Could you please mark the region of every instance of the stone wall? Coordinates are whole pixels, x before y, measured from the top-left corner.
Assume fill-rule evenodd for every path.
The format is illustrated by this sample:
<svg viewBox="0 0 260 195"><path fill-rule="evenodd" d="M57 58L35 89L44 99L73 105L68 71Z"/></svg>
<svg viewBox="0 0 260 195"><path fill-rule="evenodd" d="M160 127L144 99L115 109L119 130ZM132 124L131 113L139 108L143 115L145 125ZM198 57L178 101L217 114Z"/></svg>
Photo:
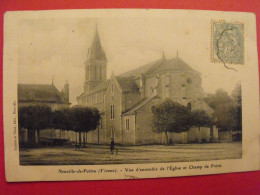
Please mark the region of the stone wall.
<svg viewBox="0 0 260 195"><path fill-rule="evenodd" d="M122 129L121 124L122 104L122 92L116 80L112 77L109 84L106 94L105 99L105 130L106 128L105 137L105 141L106 143L110 143L111 138L114 137L115 144L116 143L121 143L122 141ZM114 106L114 118L112 117L111 116L111 106ZM112 87L113 85L113 89L112 91Z"/></svg>
<svg viewBox="0 0 260 195"><path fill-rule="evenodd" d="M153 99L136 112L136 134L135 136L136 140L136 144L158 144L162 143L162 139L161 141L162 135L159 133L157 133L152 130L151 122L152 120L152 116L151 107L161 102L161 100L159 99Z"/></svg>
<svg viewBox="0 0 260 195"><path fill-rule="evenodd" d="M135 135L136 131L135 120L135 115L132 115L128 116L123 116L122 119L122 143L125 144L135 144ZM129 121L127 125L127 120Z"/></svg>

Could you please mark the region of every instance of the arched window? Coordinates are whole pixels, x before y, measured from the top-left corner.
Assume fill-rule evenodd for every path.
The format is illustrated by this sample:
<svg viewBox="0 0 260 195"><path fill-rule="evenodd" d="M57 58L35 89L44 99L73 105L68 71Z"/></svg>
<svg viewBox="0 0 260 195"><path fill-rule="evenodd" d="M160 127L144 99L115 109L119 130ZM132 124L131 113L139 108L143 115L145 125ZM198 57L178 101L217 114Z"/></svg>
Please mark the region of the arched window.
<svg viewBox="0 0 260 195"><path fill-rule="evenodd" d="M115 106L113 105L111 105L111 119L115 119Z"/></svg>
<svg viewBox="0 0 260 195"><path fill-rule="evenodd" d="M111 88L112 95L114 92L114 85L112 83Z"/></svg>
<svg viewBox="0 0 260 195"><path fill-rule="evenodd" d="M125 120L126 124L126 131L129 131L130 127L130 125L129 120L130 122L129 118L126 118L126 122Z"/></svg>

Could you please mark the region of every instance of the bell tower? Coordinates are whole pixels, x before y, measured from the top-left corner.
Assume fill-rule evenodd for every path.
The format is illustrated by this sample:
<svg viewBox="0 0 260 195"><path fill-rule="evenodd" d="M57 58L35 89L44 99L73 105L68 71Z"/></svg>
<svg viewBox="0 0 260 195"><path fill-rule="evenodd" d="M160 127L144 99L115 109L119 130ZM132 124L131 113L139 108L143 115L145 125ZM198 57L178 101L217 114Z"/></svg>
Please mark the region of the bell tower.
<svg viewBox="0 0 260 195"><path fill-rule="evenodd" d="M91 46L88 50L87 59L85 63L85 75L84 92L88 92L99 83L106 81L107 67L107 61L105 52L103 48L102 47L97 27L96 28L93 41Z"/></svg>

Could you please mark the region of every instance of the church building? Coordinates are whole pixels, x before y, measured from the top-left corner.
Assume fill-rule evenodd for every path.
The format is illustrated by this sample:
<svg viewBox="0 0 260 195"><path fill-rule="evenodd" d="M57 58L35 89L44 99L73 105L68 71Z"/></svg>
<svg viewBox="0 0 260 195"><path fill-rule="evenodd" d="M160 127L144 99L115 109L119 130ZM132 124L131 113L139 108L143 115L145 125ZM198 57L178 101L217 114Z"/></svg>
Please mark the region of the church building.
<svg viewBox="0 0 260 195"><path fill-rule="evenodd" d="M210 109L203 100L203 89L201 85L201 74L192 68L181 59L178 55L172 59L167 59L163 54L160 59L135 69L116 76L113 74L107 80L107 57L101 43L97 28L96 30L92 44L88 51L87 58L85 65L85 76L84 91L81 95L77 97L78 104L91 107L97 107L101 114L102 118L100 122L100 126L94 131L88 133L87 140L90 143L108 144L113 137L116 143L133 145L144 144L158 144L165 143L164 136L153 131L151 125L152 116L151 107L156 104L161 103L164 99L169 98L191 109L202 109L210 111ZM171 135L168 136L175 143L185 143L200 142L203 138L205 142L210 142L217 137L217 131L207 128L201 128L200 132L195 128L191 128L188 132Z"/></svg>

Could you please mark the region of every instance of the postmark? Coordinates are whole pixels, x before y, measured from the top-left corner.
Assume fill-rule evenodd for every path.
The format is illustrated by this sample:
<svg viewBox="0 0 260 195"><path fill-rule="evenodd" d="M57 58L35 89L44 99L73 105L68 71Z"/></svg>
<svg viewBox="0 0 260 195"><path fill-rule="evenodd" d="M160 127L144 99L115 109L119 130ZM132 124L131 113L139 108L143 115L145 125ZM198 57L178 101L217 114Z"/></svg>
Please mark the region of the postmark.
<svg viewBox="0 0 260 195"><path fill-rule="evenodd" d="M234 69L232 68L227 66L227 64L238 64L243 65L244 63L244 24L242 23L238 23L228 22L224 20L219 20L221 21L212 21L211 28L212 33L211 48L211 61L215 63L223 63L225 67L229 69Z"/></svg>

